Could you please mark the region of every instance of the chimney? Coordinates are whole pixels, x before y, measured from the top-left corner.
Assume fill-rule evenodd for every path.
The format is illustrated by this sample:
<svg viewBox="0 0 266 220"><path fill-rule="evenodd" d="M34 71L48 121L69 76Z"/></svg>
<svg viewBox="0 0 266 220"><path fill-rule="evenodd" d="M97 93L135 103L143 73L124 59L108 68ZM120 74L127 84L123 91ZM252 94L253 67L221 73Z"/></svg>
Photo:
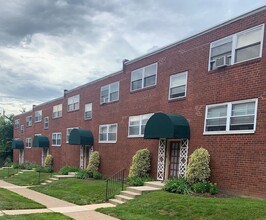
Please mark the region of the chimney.
<svg viewBox="0 0 266 220"><path fill-rule="evenodd" d="M64 98L65 96L68 91L67 89L64 89Z"/></svg>
<svg viewBox="0 0 266 220"><path fill-rule="evenodd" d="M33 109L37 106L35 105L33 105L32 108Z"/></svg>
<svg viewBox="0 0 266 220"><path fill-rule="evenodd" d="M130 60L127 59L124 59L122 63L123 63L123 68L122 66L123 69L123 73L126 69L126 62Z"/></svg>

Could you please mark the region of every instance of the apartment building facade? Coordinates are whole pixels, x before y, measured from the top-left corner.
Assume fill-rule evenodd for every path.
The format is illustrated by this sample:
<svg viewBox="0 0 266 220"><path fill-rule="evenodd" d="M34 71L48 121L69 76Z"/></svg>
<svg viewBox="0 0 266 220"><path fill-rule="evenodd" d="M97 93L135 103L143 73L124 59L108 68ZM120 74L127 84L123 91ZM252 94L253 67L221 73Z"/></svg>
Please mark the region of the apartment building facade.
<svg viewBox="0 0 266 220"><path fill-rule="evenodd" d="M266 198L266 150L266 84L265 33L266 7L262 7L176 43L130 61L124 61L122 70L97 80L65 92L63 97L36 106L30 111L14 117L14 161L21 163L27 161L42 164L48 152L53 155L55 171L66 165L86 167L91 150L99 150L101 159L100 172L108 177L123 168L129 169L133 156L139 149L148 148L152 153L151 174L155 179L164 180L172 177L185 175L189 155L201 145L209 151L211 158L211 181L216 183L220 189L232 193Z"/></svg>

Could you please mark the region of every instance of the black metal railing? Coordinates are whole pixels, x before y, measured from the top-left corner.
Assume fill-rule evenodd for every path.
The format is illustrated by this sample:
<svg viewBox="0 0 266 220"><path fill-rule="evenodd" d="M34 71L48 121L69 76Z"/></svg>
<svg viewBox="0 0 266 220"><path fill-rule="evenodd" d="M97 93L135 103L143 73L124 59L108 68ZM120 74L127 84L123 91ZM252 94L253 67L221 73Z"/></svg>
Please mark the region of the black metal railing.
<svg viewBox="0 0 266 220"><path fill-rule="evenodd" d="M122 191L124 190L125 178L125 169L122 169L110 177L106 179L106 192L105 197L106 201L111 198L120 193L120 191Z"/></svg>

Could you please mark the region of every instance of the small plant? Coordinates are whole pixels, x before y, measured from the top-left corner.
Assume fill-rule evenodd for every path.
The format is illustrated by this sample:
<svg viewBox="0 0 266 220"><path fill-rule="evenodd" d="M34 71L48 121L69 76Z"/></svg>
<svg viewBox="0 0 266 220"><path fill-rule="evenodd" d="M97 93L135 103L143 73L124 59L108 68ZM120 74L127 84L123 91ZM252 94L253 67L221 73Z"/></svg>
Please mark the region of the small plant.
<svg viewBox="0 0 266 220"><path fill-rule="evenodd" d="M93 172L94 172L98 171L100 163L100 155L98 151L95 151L91 153L89 158L89 162L87 168L86 167L87 172L92 173L89 175L93 176Z"/></svg>
<svg viewBox="0 0 266 220"><path fill-rule="evenodd" d="M70 172L77 172L81 169L79 167L71 166L66 166L62 167L59 171L59 173L63 175L67 175L69 171Z"/></svg>
<svg viewBox="0 0 266 220"><path fill-rule="evenodd" d="M150 151L146 148L147 149L142 149L137 151L135 155L134 155L132 159L132 163L130 169L128 178L129 177L148 177L151 166L151 155Z"/></svg>
<svg viewBox="0 0 266 220"><path fill-rule="evenodd" d="M191 184L199 182L207 182L209 177L210 177L210 167L209 169L210 156L207 150L201 147L202 148L197 149L190 155L189 160L186 176L188 182Z"/></svg>
<svg viewBox="0 0 266 220"><path fill-rule="evenodd" d="M167 181L164 187L164 190L169 192L181 194L187 194L191 193L191 189L190 185L185 178L181 177L183 178L177 178L171 179Z"/></svg>
<svg viewBox="0 0 266 220"><path fill-rule="evenodd" d="M145 182L150 181L152 181L152 178L150 177L128 177L127 181L130 186L143 186Z"/></svg>
<svg viewBox="0 0 266 220"><path fill-rule="evenodd" d="M87 179L89 176L87 171L85 170L80 170L76 173L75 177L76 175L76 178L81 179Z"/></svg>
<svg viewBox="0 0 266 220"><path fill-rule="evenodd" d="M197 182L199 183L194 183L192 186L192 190L197 193L204 193L209 192L210 188L210 183L208 182Z"/></svg>
<svg viewBox="0 0 266 220"><path fill-rule="evenodd" d="M209 193L213 195L218 193L218 189L216 183L210 183L209 189Z"/></svg>
<svg viewBox="0 0 266 220"><path fill-rule="evenodd" d="M101 173L97 171L93 172L93 178L97 180L103 179L103 177Z"/></svg>

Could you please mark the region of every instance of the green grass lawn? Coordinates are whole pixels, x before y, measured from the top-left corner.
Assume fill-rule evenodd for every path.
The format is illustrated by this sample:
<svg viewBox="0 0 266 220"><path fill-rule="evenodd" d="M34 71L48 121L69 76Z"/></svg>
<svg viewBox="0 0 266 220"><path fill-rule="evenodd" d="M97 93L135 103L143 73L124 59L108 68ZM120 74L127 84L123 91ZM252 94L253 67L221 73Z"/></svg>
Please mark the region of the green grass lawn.
<svg viewBox="0 0 266 220"><path fill-rule="evenodd" d="M25 172L22 174L11 176L7 178L3 179L6 181L13 184L21 186L32 185L38 185L39 183L39 173L34 171L29 171L31 172ZM51 173L40 173L40 181L42 182L50 178Z"/></svg>
<svg viewBox="0 0 266 220"><path fill-rule="evenodd" d="M175 194L162 191L153 192L147 193L140 197L114 208L103 208L96 210L101 212L118 218L124 220L170 220L181 220L179 219L194 220L235 220L244 219L242 220L266 219L266 200L259 200L243 198L213 198L199 197Z"/></svg>
<svg viewBox="0 0 266 220"><path fill-rule="evenodd" d="M16 215L8 215L0 216L0 219L3 220L48 220L46 219L55 220L71 220L72 218L65 216L59 213L44 213L40 214L34 214Z"/></svg>
<svg viewBox="0 0 266 220"><path fill-rule="evenodd" d="M73 178L69 179L62 179L43 186L30 187L32 189L42 193L79 205L83 205L104 202L105 198L105 190L106 182L103 180L85 180Z"/></svg>
<svg viewBox="0 0 266 220"><path fill-rule="evenodd" d="M0 188L0 210L4 210L23 209L33 209L42 208L46 208L46 207L40 204L21 196L15 193L8 191L10 190Z"/></svg>
<svg viewBox="0 0 266 220"><path fill-rule="evenodd" d="M17 173L17 169L10 168L8 169L1 169L0 172L0 179L3 179L8 177L8 173L10 175L16 174Z"/></svg>

